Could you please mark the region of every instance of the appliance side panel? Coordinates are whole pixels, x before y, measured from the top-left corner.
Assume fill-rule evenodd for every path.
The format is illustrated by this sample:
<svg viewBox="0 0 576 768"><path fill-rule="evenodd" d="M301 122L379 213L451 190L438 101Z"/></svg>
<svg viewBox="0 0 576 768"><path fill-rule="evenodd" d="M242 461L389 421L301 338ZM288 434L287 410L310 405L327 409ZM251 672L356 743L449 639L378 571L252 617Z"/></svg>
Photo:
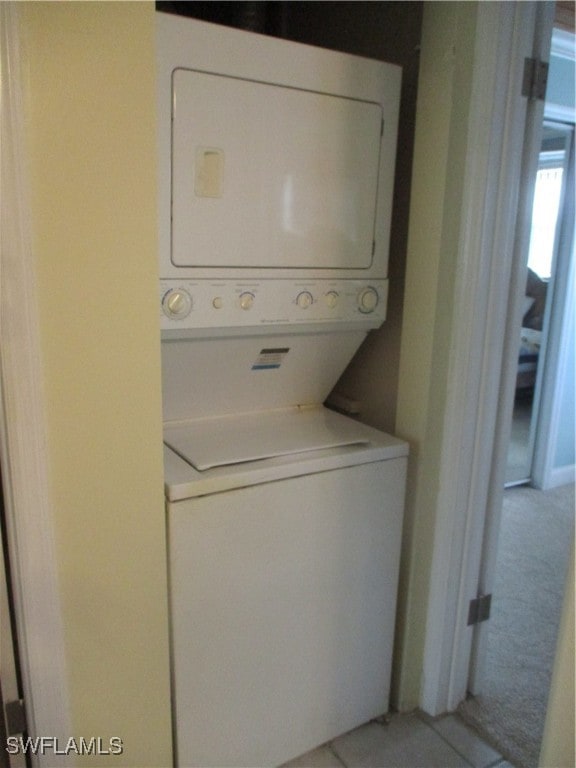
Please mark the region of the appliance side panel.
<svg viewBox="0 0 576 768"><path fill-rule="evenodd" d="M402 458L307 476L169 504L170 568L173 658L175 673L175 712L178 735L178 766L278 765L387 711L399 560L406 459Z"/></svg>

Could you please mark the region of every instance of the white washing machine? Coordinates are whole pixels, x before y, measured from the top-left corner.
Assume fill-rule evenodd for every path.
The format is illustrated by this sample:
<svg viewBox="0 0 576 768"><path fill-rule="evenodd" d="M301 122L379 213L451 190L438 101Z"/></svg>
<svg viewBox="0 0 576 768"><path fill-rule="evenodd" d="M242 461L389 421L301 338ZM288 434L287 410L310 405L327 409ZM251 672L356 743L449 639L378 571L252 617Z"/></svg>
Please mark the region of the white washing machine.
<svg viewBox="0 0 576 768"><path fill-rule="evenodd" d="M158 13L160 285L164 427L175 754L177 766L277 766L388 710L407 452L406 443L325 408L323 402L370 329L380 326L386 313L388 244L400 79L398 67Z"/></svg>
<svg viewBox="0 0 576 768"><path fill-rule="evenodd" d="M294 411L290 409L240 417L229 416L166 428L165 454L168 524L174 709L178 766L277 766L387 711L405 480L406 444L321 407Z"/></svg>

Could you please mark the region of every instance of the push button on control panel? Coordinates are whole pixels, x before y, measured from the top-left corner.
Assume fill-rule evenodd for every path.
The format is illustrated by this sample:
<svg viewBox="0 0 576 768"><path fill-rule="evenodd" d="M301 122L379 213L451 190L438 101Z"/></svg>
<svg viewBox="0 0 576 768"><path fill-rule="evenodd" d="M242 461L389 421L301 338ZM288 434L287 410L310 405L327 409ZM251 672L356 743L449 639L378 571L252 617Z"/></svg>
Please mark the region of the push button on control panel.
<svg viewBox="0 0 576 768"><path fill-rule="evenodd" d="M325 301L327 306L331 309L335 308L337 306L339 297L337 291L329 291L325 296Z"/></svg>

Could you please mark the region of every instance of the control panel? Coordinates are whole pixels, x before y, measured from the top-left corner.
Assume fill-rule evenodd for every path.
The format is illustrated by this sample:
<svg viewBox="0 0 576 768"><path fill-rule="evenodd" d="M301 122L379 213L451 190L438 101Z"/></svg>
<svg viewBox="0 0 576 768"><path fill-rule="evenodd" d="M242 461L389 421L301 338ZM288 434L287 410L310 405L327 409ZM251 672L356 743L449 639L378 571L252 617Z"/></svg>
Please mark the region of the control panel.
<svg viewBox="0 0 576 768"><path fill-rule="evenodd" d="M370 328L379 327L386 318L387 280L253 280L245 279L236 281L218 280L162 279L160 283L160 313L162 330L175 330L272 326L310 324L348 324Z"/></svg>

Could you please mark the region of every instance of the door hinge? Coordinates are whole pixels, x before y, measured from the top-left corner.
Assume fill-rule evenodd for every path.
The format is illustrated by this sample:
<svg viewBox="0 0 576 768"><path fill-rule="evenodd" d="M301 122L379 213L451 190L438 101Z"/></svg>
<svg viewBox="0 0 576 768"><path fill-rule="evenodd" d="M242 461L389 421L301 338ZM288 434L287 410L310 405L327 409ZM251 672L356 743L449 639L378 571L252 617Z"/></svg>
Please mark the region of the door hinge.
<svg viewBox="0 0 576 768"><path fill-rule="evenodd" d="M8 736L14 736L24 733L27 729L25 707L23 698L7 702L4 705L7 733Z"/></svg>
<svg viewBox="0 0 576 768"><path fill-rule="evenodd" d="M522 95L530 99L541 100L545 100L549 67L549 63L535 58L525 58L522 89Z"/></svg>
<svg viewBox="0 0 576 768"><path fill-rule="evenodd" d="M490 618L490 613L492 594L482 595L470 601L467 625L469 626L477 624L487 620Z"/></svg>

